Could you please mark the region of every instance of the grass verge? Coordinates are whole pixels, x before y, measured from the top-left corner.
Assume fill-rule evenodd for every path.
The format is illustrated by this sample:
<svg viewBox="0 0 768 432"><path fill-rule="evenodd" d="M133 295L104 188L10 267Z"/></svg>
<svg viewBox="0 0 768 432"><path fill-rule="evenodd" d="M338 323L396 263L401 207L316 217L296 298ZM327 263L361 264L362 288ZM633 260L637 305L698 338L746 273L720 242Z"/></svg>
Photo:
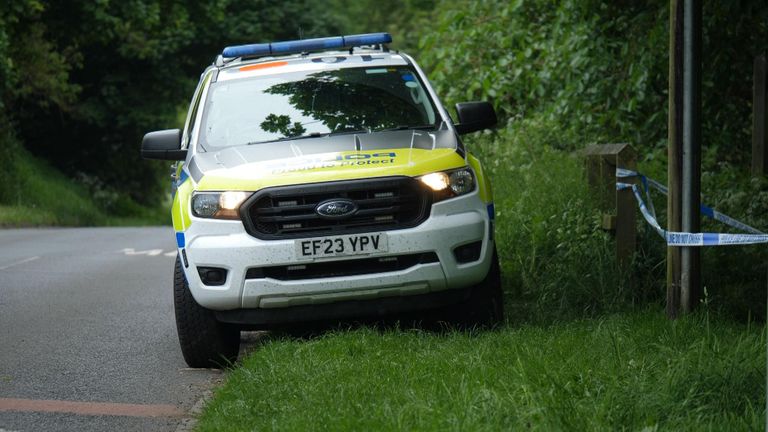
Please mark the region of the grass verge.
<svg viewBox="0 0 768 432"><path fill-rule="evenodd" d="M130 225L158 225L171 223L169 213L166 209L151 209L140 206L124 197L117 197L116 212L106 212L98 205L93 193L84 186L67 177L47 164L22 150L18 150L14 155L12 184L4 185L11 195L6 205L0 205L0 227L59 226Z"/></svg>
<svg viewBox="0 0 768 432"><path fill-rule="evenodd" d="M764 328L710 320L705 313L670 322L659 312L645 311L549 325L510 327L488 332L435 334L421 331L375 330L367 328L333 332L312 340L268 339L234 371L201 416L198 431L275 430L549 430L757 430L763 426L765 351Z"/></svg>

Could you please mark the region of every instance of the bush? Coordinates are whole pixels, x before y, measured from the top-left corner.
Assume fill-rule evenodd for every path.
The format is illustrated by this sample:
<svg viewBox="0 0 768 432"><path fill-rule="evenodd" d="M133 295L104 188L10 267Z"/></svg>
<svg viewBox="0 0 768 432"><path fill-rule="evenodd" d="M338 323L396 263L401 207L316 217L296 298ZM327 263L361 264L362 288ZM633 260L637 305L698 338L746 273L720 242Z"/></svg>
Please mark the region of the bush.
<svg viewBox="0 0 768 432"><path fill-rule="evenodd" d="M497 224L496 235L508 296L513 301L508 306L511 318L537 321L596 314L620 309L641 299L658 298L645 287L630 290L627 275L617 273L612 236L600 228L600 215L586 183L582 160L574 155L555 150L544 144L553 124L547 120L527 119L504 129L497 134L487 134L469 141L469 149L478 154L493 181Z"/></svg>
<svg viewBox="0 0 768 432"><path fill-rule="evenodd" d="M541 311L599 311L633 303L663 300L666 249L661 239L641 219L639 248L634 265L632 289L624 276L614 274L612 240L598 228L597 214L584 184L579 161L567 154L593 143L630 142L640 153L640 169L663 182L666 175L668 33L668 2L656 0L650 2L590 0L471 1L439 3L434 23L421 40L419 57L446 103L468 100L492 100L500 116L503 132L477 140L483 157L494 166L501 252L518 298L535 302ZM768 38L768 4L759 1L725 2L704 1L703 133L705 152L703 159L705 201L726 213L768 230L768 181L749 179L748 172L752 60ZM707 248L704 253L704 281L710 306L741 317L764 316L766 247ZM714 233L728 229L718 224L705 224L705 229ZM657 206L663 210L663 197L656 196ZM660 223L665 224L664 211L659 212Z"/></svg>

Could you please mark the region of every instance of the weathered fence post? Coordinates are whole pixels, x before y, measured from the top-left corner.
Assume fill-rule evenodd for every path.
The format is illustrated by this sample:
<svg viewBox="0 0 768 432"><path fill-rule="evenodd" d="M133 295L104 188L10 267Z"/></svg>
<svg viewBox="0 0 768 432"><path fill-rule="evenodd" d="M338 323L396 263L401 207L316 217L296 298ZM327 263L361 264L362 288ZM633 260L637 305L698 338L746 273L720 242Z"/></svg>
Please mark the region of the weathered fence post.
<svg viewBox="0 0 768 432"><path fill-rule="evenodd" d="M753 176L765 175L768 171L768 152L765 151L768 146L768 111L766 106L768 103L768 89L766 81L768 81L768 63L765 52L755 58L754 64L753 87L753 123L752 146L752 172Z"/></svg>
<svg viewBox="0 0 768 432"><path fill-rule="evenodd" d="M752 175L756 177L767 174L768 162L768 154L765 149L768 145L768 60L765 52L755 58L753 72L753 122L752 145ZM768 414L768 373L766 375L766 411ZM766 415L766 421L765 430L768 432L768 415ZM768 372L768 363L765 370Z"/></svg>
<svg viewBox="0 0 768 432"><path fill-rule="evenodd" d="M596 191L599 202L599 207L603 213L602 218L602 228L615 233L616 245L616 255L617 261L621 267L626 268L630 263L636 248L636 203L632 191L627 189L616 191L616 168L622 168L636 170L636 151L628 144L608 144L606 145L590 145L584 151L588 181L591 188ZM634 183L634 179L628 178L621 181L628 183Z"/></svg>

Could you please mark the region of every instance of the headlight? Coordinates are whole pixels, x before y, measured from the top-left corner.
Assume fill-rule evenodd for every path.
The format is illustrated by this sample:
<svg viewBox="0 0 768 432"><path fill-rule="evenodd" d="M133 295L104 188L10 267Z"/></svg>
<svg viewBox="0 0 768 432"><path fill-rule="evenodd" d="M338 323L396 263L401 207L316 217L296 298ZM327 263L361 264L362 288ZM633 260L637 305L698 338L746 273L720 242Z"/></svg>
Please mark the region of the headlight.
<svg viewBox="0 0 768 432"><path fill-rule="evenodd" d="M238 209L244 200L248 198L249 194L241 191L230 191L226 192L219 192L215 193L207 192L195 193L192 198L192 212L195 216L203 218L232 219L239 219Z"/></svg>
<svg viewBox="0 0 768 432"><path fill-rule="evenodd" d="M438 172L432 173L419 177L419 180L435 192L435 197L434 201L438 201L466 194L475 190L475 180L472 171L468 168L461 169L443 172Z"/></svg>

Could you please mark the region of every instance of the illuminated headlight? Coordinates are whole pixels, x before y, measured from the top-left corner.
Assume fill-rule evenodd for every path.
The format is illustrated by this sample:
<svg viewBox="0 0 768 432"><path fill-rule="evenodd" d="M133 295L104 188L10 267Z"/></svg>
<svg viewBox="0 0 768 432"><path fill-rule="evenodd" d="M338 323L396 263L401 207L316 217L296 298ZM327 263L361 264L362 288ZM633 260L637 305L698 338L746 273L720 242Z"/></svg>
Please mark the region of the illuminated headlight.
<svg viewBox="0 0 768 432"><path fill-rule="evenodd" d="M248 198L249 194L241 191L230 191L226 192L219 192L215 193L207 192L195 193L192 198L192 212L195 216L203 218L232 219L239 219L238 209L244 200Z"/></svg>
<svg viewBox="0 0 768 432"><path fill-rule="evenodd" d="M475 180L472 172L468 167L456 170L432 173L419 177L419 180L435 192L435 201L438 201L466 194L475 190Z"/></svg>

